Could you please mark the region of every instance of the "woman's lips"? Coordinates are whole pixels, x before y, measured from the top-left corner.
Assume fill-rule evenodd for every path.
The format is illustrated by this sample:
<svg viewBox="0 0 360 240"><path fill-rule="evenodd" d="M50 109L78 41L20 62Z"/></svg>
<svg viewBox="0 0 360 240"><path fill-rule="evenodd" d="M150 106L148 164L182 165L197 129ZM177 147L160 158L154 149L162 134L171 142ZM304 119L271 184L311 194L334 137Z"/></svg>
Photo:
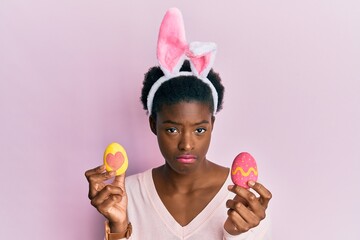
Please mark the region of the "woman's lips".
<svg viewBox="0 0 360 240"><path fill-rule="evenodd" d="M178 162L183 163L192 163L196 161L196 156L187 154L179 156L176 158Z"/></svg>

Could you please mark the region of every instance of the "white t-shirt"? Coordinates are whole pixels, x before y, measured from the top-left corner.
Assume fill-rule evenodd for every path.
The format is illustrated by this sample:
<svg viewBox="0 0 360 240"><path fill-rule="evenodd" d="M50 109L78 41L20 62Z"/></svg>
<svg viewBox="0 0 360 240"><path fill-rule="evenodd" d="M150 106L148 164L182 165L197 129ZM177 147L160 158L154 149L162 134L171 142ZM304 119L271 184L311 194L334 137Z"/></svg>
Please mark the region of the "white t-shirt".
<svg viewBox="0 0 360 240"><path fill-rule="evenodd" d="M152 170L150 169L144 172L127 177L125 182L128 199L128 219L132 223L133 231L130 239L137 240L198 240L202 239L207 240L269 240L269 222L266 218L256 227L245 233L235 236L228 234L223 227L224 223L227 218L226 200L234 198L234 194L227 189L228 185L232 184L230 175L221 189L199 215L194 218L188 225L182 226L176 221L168 211L157 194L152 176Z"/></svg>

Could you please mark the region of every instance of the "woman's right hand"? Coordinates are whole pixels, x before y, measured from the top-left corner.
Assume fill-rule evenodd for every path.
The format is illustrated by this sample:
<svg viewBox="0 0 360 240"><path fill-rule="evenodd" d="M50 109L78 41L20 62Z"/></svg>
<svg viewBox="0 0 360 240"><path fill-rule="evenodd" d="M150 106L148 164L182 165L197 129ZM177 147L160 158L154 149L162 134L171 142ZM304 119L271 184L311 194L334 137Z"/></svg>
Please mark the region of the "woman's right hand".
<svg viewBox="0 0 360 240"><path fill-rule="evenodd" d="M89 192L88 196L91 201L91 203L104 217L108 219L111 232L116 233L120 233L126 231L128 225L127 210L127 196L125 188L125 174L114 176L116 175L115 171L109 172L105 171L105 165L104 165L91 169L85 172L85 175L89 183ZM108 184L104 182L114 177L115 177L112 183Z"/></svg>

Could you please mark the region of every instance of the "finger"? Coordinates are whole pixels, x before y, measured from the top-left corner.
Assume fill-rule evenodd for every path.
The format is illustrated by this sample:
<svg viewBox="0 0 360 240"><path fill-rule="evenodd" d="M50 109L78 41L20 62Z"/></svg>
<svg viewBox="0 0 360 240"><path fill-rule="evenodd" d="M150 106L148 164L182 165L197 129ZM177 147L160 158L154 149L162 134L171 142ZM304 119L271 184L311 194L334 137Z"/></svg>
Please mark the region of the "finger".
<svg viewBox="0 0 360 240"><path fill-rule="evenodd" d="M88 178L89 183L102 182L106 181L114 177L116 173L115 172L115 171L106 172L108 171L104 172L102 172L95 174L90 175Z"/></svg>
<svg viewBox="0 0 360 240"><path fill-rule="evenodd" d="M125 174L125 173L118 176L115 177L113 183L111 183L115 186L121 187L121 188L125 189Z"/></svg>
<svg viewBox="0 0 360 240"><path fill-rule="evenodd" d="M233 200L227 200L226 205L228 207L230 211L234 211L236 212L245 219L249 218L251 218L246 216L252 213L250 209L245 205L240 202Z"/></svg>
<svg viewBox="0 0 360 240"><path fill-rule="evenodd" d="M228 214L229 218L234 226L234 230L238 233L242 233L247 231L251 228L248 222L235 210L230 209L228 212Z"/></svg>
<svg viewBox="0 0 360 240"><path fill-rule="evenodd" d="M115 205L117 203L121 201L122 197L123 196L117 195L111 195L99 205L97 207L98 211L103 214L109 214L109 209Z"/></svg>
<svg viewBox="0 0 360 240"><path fill-rule="evenodd" d="M237 185L230 185L229 187L228 185L228 190L229 190L237 195L237 197L245 199L246 202L250 204L252 202L258 201L255 195L255 194L248 190L244 188Z"/></svg>
<svg viewBox="0 0 360 240"><path fill-rule="evenodd" d="M106 185L91 201L91 204L96 207L97 207L102 204L105 200L109 198L109 196L114 195L121 195L123 194L123 190L121 188L114 186L110 185Z"/></svg>
<svg viewBox="0 0 360 240"><path fill-rule="evenodd" d="M230 207L229 212L228 210L228 215L232 217L232 221L233 221L235 225L246 231L249 230L246 228L251 228L257 226L260 222L260 217L258 216L252 211L244 205L242 203L234 201L235 200L228 200L227 202L227 206Z"/></svg>
<svg viewBox="0 0 360 240"><path fill-rule="evenodd" d="M240 233L237 227L233 222L230 217L228 217L224 224L224 228L228 233L232 235L236 235Z"/></svg>
<svg viewBox="0 0 360 240"><path fill-rule="evenodd" d="M113 171L109 172L105 172L103 173L90 175L88 178L89 184L89 198L91 199L100 191L101 191L105 184L104 182L110 179L115 176L115 172Z"/></svg>
<svg viewBox="0 0 360 240"><path fill-rule="evenodd" d="M260 183L251 181L249 181L248 185L257 192L260 196L260 202L265 209L267 208L270 200L271 200L272 196L271 192Z"/></svg>
<svg viewBox="0 0 360 240"><path fill-rule="evenodd" d="M86 171L85 174L86 178L88 178L92 175L94 174L98 174L104 172L105 170L105 165L102 165L97 167Z"/></svg>
<svg viewBox="0 0 360 240"><path fill-rule="evenodd" d="M236 186L229 186L230 189L229 190L233 192L238 196L245 199L247 203L245 204L242 203L240 204L251 209L258 217L262 219L265 218L265 207L261 205L260 201L256 196L255 194L248 190L239 186L235 185ZM235 197L234 200L236 200Z"/></svg>

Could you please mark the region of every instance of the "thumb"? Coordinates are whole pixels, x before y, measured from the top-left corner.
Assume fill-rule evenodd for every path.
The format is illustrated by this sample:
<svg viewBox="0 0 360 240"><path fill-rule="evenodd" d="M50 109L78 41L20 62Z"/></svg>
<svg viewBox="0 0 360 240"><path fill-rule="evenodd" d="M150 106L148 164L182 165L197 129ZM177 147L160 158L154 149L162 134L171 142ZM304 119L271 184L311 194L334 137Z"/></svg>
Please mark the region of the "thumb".
<svg viewBox="0 0 360 240"><path fill-rule="evenodd" d="M124 173L120 175L115 177L113 183L113 185L119 187L123 189L125 189L125 173Z"/></svg>
<svg viewBox="0 0 360 240"><path fill-rule="evenodd" d="M239 233L236 233L237 229L235 224L234 226L234 224L228 217L224 224L224 228L229 234L233 235L237 235Z"/></svg>

